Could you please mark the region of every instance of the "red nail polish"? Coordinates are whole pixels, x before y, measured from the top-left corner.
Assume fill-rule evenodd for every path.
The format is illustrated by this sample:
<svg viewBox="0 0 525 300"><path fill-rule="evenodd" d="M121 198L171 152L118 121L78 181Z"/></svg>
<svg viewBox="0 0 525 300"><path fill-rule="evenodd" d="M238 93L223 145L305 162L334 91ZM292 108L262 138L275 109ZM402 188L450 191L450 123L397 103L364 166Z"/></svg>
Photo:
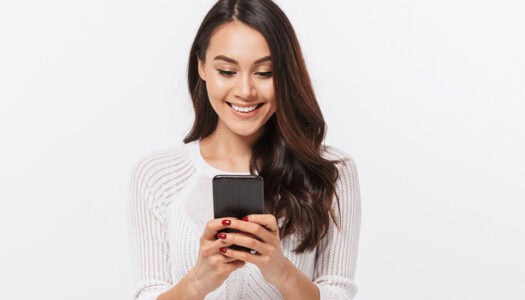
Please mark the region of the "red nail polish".
<svg viewBox="0 0 525 300"><path fill-rule="evenodd" d="M221 252L226 253L227 249L225 247L221 247L220 250Z"/></svg>
<svg viewBox="0 0 525 300"><path fill-rule="evenodd" d="M248 221L248 217L246 216L241 219L244 221Z"/></svg>
<svg viewBox="0 0 525 300"><path fill-rule="evenodd" d="M222 220L222 224L228 226L231 224L231 221L227 219L223 219L225 220Z"/></svg>
<svg viewBox="0 0 525 300"><path fill-rule="evenodd" d="M225 239L226 238L226 234L222 233L218 233L217 236L217 237L221 239Z"/></svg>

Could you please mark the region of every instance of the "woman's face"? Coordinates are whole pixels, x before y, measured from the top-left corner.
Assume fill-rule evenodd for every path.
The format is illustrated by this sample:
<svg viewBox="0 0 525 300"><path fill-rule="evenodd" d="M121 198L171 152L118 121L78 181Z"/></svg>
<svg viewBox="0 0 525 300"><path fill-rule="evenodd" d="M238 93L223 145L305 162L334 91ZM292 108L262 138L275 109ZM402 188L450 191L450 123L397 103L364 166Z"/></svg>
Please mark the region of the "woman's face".
<svg viewBox="0 0 525 300"><path fill-rule="evenodd" d="M228 130L238 135L247 137L259 134L265 123L275 113L275 98L272 67L269 48L263 35L257 31L238 21L234 21L219 26L212 35L206 53L205 63L199 60L199 75L206 83L207 93L212 107L219 117L217 130Z"/></svg>

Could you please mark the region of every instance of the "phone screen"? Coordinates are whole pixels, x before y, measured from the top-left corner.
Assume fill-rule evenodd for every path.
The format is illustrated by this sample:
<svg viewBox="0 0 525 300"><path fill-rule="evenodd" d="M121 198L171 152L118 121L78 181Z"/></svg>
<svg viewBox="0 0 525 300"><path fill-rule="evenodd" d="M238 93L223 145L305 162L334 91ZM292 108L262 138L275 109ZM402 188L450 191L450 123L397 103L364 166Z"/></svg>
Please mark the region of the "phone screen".
<svg viewBox="0 0 525 300"><path fill-rule="evenodd" d="M213 191L214 218L233 217L240 219L245 216L251 214L264 214L264 188L263 177L256 175L216 175L212 180ZM237 250L250 251L250 249L236 245L233 245L229 247ZM236 232L237 230L226 228L218 232Z"/></svg>

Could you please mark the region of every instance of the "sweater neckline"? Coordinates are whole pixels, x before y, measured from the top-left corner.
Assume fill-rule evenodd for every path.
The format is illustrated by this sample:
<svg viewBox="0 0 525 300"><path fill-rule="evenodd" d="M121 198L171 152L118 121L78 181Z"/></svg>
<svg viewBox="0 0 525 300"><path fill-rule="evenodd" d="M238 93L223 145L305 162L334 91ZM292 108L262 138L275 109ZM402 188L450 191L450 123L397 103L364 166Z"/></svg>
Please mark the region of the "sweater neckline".
<svg viewBox="0 0 525 300"><path fill-rule="evenodd" d="M250 175L250 172L232 172L223 170L216 168L205 161L201 153L200 148L200 139L193 141L188 144L189 148L189 152L191 157L199 170L200 170L205 174L211 177L219 174L242 175Z"/></svg>

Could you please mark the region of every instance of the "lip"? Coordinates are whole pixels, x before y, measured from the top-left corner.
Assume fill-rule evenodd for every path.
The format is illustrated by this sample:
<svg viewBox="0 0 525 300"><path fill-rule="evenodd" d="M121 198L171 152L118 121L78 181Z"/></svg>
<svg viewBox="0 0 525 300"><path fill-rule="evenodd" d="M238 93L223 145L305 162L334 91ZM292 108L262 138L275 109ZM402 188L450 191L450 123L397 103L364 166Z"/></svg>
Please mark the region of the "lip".
<svg viewBox="0 0 525 300"><path fill-rule="evenodd" d="M237 111L232 108L228 103L227 101L227 104L226 104L232 113L233 114L237 117L241 119L248 119L252 118L258 114L259 114L260 111L262 106L264 106L265 102L258 103L249 105L247 106L259 105L259 107L252 111L247 113ZM237 106L239 105L235 104L233 104ZM247 107L245 106L240 106L243 107Z"/></svg>
<svg viewBox="0 0 525 300"><path fill-rule="evenodd" d="M245 108L245 107L249 107L255 105L263 104L264 102L255 103L251 104L240 104L227 101L224 102L240 107Z"/></svg>

